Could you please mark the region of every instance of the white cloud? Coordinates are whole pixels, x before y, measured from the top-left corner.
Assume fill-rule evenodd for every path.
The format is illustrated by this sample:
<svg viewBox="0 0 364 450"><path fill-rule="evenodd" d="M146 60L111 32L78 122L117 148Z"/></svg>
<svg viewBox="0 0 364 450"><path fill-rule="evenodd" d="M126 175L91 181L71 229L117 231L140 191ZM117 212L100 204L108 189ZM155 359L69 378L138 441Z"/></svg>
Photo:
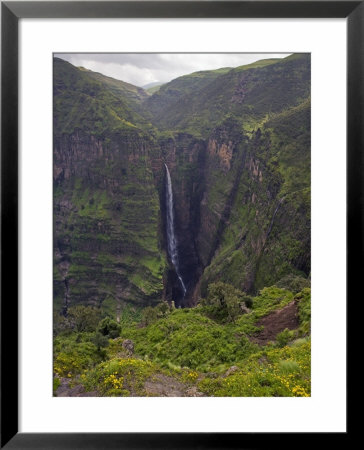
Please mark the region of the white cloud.
<svg viewBox="0 0 364 450"><path fill-rule="evenodd" d="M254 54L250 53L232 54L227 53L181 54L155 54L151 53L145 54L140 53L130 54L105 53L101 54L92 53L84 54L69 53L67 54L56 54L54 55L68 61L76 66L82 66L93 71L99 72L105 75L131 83L138 86L143 86L152 82L167 82L182 75L202 70L208 70L217 69L223 67L235 67L251 63L258 60L269 58L280 58L288 56L288 54Z"/></svg>

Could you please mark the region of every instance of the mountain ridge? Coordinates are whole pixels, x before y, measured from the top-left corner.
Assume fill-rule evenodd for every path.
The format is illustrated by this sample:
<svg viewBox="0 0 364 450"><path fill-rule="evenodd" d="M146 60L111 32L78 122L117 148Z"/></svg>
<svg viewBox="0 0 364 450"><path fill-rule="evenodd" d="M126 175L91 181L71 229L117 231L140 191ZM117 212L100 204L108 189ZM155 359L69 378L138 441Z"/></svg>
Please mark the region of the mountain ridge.
<svg viewBox="0 0 364 450"><path fill-rule="evenodd" d="M181 269L189 284L186 305L194 305L216 277L248 292L255 292L289 274L307 277L310 272L309 208L310 116L309 55L292 55L281 60L264 60L245 66L192 73L166 83L151 96L133 85L74 67L55 58L54 106L55 124L55 237L55 293L59 307L77 302L103 305L116 316L128 301L140 306L151 304L161 298L177 300L181 294L167 253L165 240L164 163L168 163L175 192L176 231L182 260ZM109 275L102 288L90 280L89 271L96 280L105 269ZM82 236L92 238L96 249L93 253L83 242ZM94 224L91 233L85 233L87 221ZM296 230L290 230L290 221L297 221ZM115 254L110 245L118 249Z"/></svg>

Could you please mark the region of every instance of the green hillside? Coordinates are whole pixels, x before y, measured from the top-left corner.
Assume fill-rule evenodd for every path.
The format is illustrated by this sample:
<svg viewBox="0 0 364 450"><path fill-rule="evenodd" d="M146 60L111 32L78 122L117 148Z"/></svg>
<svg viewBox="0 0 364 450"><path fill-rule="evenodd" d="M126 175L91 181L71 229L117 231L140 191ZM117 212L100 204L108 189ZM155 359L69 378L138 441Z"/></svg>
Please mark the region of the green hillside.
<svg viewBox="0 0 364 450"><path fill-rule="evenodd" d="M89 77L101 83L104 87L108 88L111 92L118 96L120 96L135 103L139 103L147 98L147 95L145 90L139 87L133 85L129 83L106 76L100 73L94 72L90 70L86 69L80 67L79 69L85 71Z"/></svg>
<svg viewBox="0 0 364 450"><path fill-rule="evenodd" d="M237 118L241 124L242 129L249 130L257 124L267 119L270 115L281 112L287 107L297 105L310 96L310 62L309 55L302 54L288 57L284 59L267 60L233 69L224 69L216 71L199 72L179 78L165 85L154 95L146 101L146 106L155 118L155 123L165 128L183 130L205 136L217 125L229 117Z"/></svg>
<svg viewBox="0 0 364 450"><path fill-rule="evenodd" d="M77 325L82 323L85 329L73 332L70 318L58 322L54 348L55 391L56 395L147 396L223 396L273 396L310 397L310 339L308 335L310 326L310 288L305 288L296 294L285 288L272 287L263 289L258 297L249 300L250 309L244 315L239 307L239 292L232 295L227 285L213 286L204 303L196 308L175 309L164 302L154 308L146 308L141 319L128 317L128 322L120 325L108 319L95 320L93 311L83 312L82 321L80 311L71 312ZM275 328L273 320L287 310L287 315L297 314L293 330L288 317ZM225 292L228 308L214 301L214 292L222 293L221 288ZM260 325L264 319L266 326Z"/></svg>
<svg viewBox="0 0 364 450"><path fill-rule="evenodd" d="M311 113L310 54L294 54L286 58L261 60L245 66L195 72L146 90L54 58L54 132L53 155L54 261L54 349L55 395L64 396L310 396L310 384L311 162ZM177 258L171 256L171 232ZM169 225L171 204L173 215L173 228Z"/></svg>
<svg viewBox="0 0 364 450"><path fill-rule="evenodd" d="M83 130L90 135L105 136L109 133L134 131L135 128L141 127L148 129L148 123L135 109L135 100L141 101L141 97L134 95L132 90L128 89L127 83L119 83L107 77L77 68L58 58L54 58L54 136L58 137L66 134L70 135L77 129Z"/></svg>

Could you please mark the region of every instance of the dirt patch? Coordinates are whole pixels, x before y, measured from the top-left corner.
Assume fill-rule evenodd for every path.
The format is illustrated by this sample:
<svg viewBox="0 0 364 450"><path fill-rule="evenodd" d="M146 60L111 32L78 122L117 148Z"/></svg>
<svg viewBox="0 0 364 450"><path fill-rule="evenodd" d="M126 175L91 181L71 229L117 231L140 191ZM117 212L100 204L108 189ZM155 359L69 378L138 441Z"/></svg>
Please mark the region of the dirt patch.
<svg viewBox="0 0 364 450"><path fill-rule="evenodd" d="M179 381L172 377L161 374L155 374L144 383L144 392L141 396L172 397L200 397L205 395L198 391L196 386L190 386ZM56 397L98 397L101 395L96 391L86 392L83 385L81 383L70 387L70 379L66 378L60 378L60 384L56 392ZM135 393L131 393L131 396L140 396L140 394Z"/></svg>
<svg viewBox="0 0 364 450"><path fill-rule="evenodd" d="M190 387L169 376L160 374L153 376L150 380L146 381L144 387L146 392L148 396L169 397L198 397L203 395L202 393L198 392L196 387Z"/></svg>
<svg viewBox="0 0 364 450"><path fill-rule="evenodd" d="M159 374L154 376L150 380L146 381L144 387L147 394L152 396L171 397L185 397L186 386L173 378L163 375Z"/></svg>
<svg viewBox="0 0 364 450"><path fill-rule="evenodd" d="M263 330L257 333L251 337L252 341L260 345L266 345L270 341L274 341L277 335L286 329L292 330L297 329L299 325L298 314L298 308L296 302L293 301L283 308L279 310L273 312L260 319L256 324L257 328L263 326Z"/></svg>

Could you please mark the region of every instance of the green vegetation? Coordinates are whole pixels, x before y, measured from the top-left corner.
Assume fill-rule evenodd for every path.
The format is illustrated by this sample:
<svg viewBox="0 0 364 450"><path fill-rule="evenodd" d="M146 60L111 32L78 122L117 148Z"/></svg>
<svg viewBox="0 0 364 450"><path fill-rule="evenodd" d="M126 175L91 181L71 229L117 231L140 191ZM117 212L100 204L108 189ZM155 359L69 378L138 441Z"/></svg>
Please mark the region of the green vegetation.
<svg viewBox="0 0 364 450"><path fill-rule="evenodd" d="M148 90L54 59L54 394L59 389L108 396L198 395L227 396L310 396L310 219L310 56L298 53L287 58L263 60L241 67L194 72ZM173 182L175 218L178 242L185 260L181 261L183 270L191 276L189 290L184 301L194 307L178 309L174 307L173 269L167 259L165 236L164 209L164 162L169 168Z"/></svg>
<svg viewBox="0 0 364 450"><path fill-rule="evenodd" d="M254 355L247 360L244 366L240 368L230 376L223 378L219 378L207 377L200 382L198 386L201 391L210 396L226 397L230 396L249 397L310 397L310 342L308 341L299 346L287 346L281 349L268 349Z"/></svg>
<svg viewBox="0 0 364 450"><path fill-rule="evenodd" d="M102 363L88 373L83 375L81 378L84 382L86 389L91 390L98 389L101 395L106 396L124 396L137 395L141 396L145 395L144 386L144 382L152 375L156 368L152 363L132 358L126 359L115 358Z"/></svg>
<svg viewBox="0 0 364 450"><path fill-rule="evenodd" d="M310 288L304 288L301 292L296 294L295 299L299 301L299 317L301 325L301 332L305 335L309 335L311 330L310 331L311 317L311 295Z"/></svg>
<svg viewBox="0 0 364 450"><path fill-rule="evenodd" d="M145 91L150 95L154 94L155 92L159 91L159 90L163 84L158 84L160 85L156 85L148 88L145 88Z"/></svg>
<svg viewBox="0 0 364 450"><path fill-rule="evenodd" d="M70 134L78 129L82 130L91 135L106 136L116 132L135 134L135 129L140 126L148 129L148 121L141 116L135 109L135 102L144 97L142 89L137 90L134 86L90 71L81 70L62 60L54 57L54 133L57 137L63 134Z"/></svg>
<svg viewBox="0 0 364 450"><path fill-rule="evenodd" d="M198 72L178 78L162 86L156 93L146 100L146 106L152 115L155 124L166 129L187 130L192 134L207 136L220 123L229 116L238 119L245 129L251 129L251 127L272 115L282 112L288 107L297 105L310 95L309 81L310 77L310 70L309 55L301 54L282 59L263 60L252 64L232 69L228 68L215 71L208 71Z"/></svg>
<svg viewBox="0 0 364 450"><path fill-rule="evenodd" d="M212 186L208 193L208 205L211 217L210 222L216 217L217 205L222 204L221 197L228 198L227 193L217 194L217 189L226 186L230 194L235 186L235 192L230 209L229 226L223 229L218 250L204 274L203 287L218 278L248 292L255 292L286 277L306 278L310 271L310 109L309 101L305 101L301 106L286 110L267 123L253 134L253 143L245 146L236 157L228 174L222 173L220 168L215 168L210 177ZM245 163L243 170L238 172L239 159ZM225 180L219 181L222 176Z"/></svg>
<svg viewBox="0 0 364 450"><path fill-rule="evenodd" d="M207 285L219 280L251 294L286 277L307 278L310 271L310 60L308 55L300 54L281 59L262 60L245 66L192 73L166 83L153 96L133 85L54 59L55 165L61 173L55 183L55 255L55 303L60 311L65 300L65 279L73 302L98 306L102 302L108 311L116 315L120 301L139 306L155 305L162 292L168 268L162 235L163 225L160 203L163 197L163 161L173 158L172 173L177 221L189 219L183 245L194 245L186 251L194 253L203 271L201 291L205 296ZM66 257L70 265L59 271ZM66 154L69 148L73 148L71 162Z"/></svg>
<svg viewBox="0 0 364 450"><path fill-rule="evenodd" d="M212 317L224 322L234 322L241 313L243 303L247 307L253 307L253 301L251 297L242 292L230 285L222 282L209 284L207 297L202 304L206 305L206 309Z"/></svg>
<svg viewBox="0 0 364 450"><path fill-rule="evenodd" d="M70 163L74 169L68 170L66 178L61 168L54 187L55 242L55 276L54 281L55 303L58 312L64 308L65 286L72 303L98 306L103 303L105 311L117 316L121 303L126 301L140 308L148 297L149 304L155 304L163 289L162 281L166 265L165 255L161 254L158 231L160 216L159 196L153 185L152 165L148 153L154 141L153 130L137 110L140 103L147 95L143 90L126 83L83 69L78 69L62 60L54 58L54 104L55 168L64 167ZM66 153L70 147L74 148L71 164ZM145 153L140 152L140 145L146 146Z"/></svg>
<svg viewBox="0 0 364 450"><path fill-rule="evenodd" d="M70 379L71 385L82 385L84 390L107 396L139 396L152 395L148 390L148 383L154 384L161 376L178 383L187 390L193 385L202 395L225 396L310 396L310 339L300 337L310 322L309 309L310 289L306 288L294 296L292 292L274 286L263 289L257 297L248 300L253 309L249 312L241 308L233 323L230 316L221 314L230 298L239 299L241 305L245 304L246 295L227 284L217 283L209 289L209 298L196 307L188 309L176 309L164 302L153 308L145 308L141 319L121 326L109 317L102 318L90 332L90 327L80 332L73 321L68 322L69 329L64 329L56 335L54 346L55 357L54 361L55 383L56 389L59 384L57 380L63 377ZM299 324L296 330L285 329L276 335L275 340L263 346L255 344L254 337L262 331L257 323L261 317L266 317L290 303L294 297L299 313ZM83 308L82 313L83 321L90 325L95 323L95 311L91 308Z"/></svg>
<svg viewBox="0 0 364 450"><path fill-rule="evenodd" d="M115 338L119 336L120 334L121 328L119 324L114 320L109 317L104 317L98 325L97 330L102 336L106 336L110 338Z"/></svg>

